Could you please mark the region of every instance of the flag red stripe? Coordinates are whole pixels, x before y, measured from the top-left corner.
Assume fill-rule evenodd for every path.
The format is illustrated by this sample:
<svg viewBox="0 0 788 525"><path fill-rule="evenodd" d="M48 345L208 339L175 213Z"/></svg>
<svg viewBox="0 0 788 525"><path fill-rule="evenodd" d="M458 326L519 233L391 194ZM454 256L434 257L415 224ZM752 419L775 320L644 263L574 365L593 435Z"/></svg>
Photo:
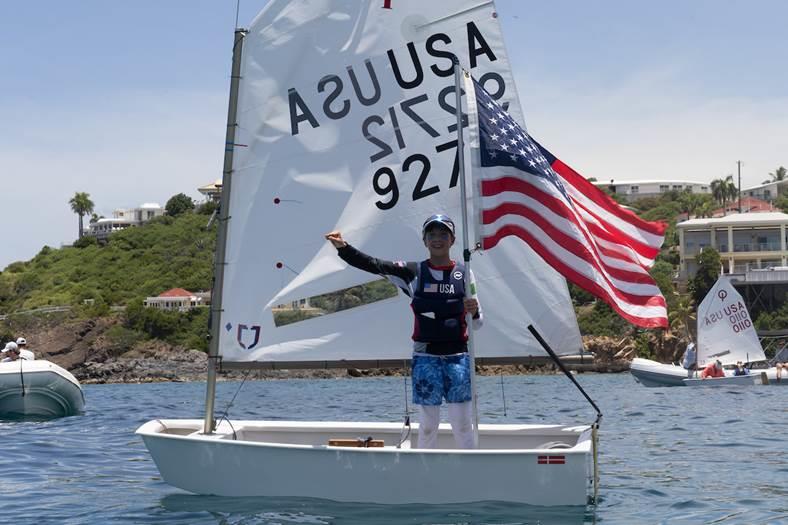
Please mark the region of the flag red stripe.
<svg viewBox="0 0 788 525"><path fill-rule="evenodd" d="M623 243L640 255L650 261L652 265L660 250L641 242L622 231L600 217L582 203L573 199L573 204L595 218L599 223L604 225L604 229L592 221L585 221L590 231L599 237L619 244Z"/></svg>
<svg viewBox="0 0 788 525"><path fill-rule="evenodd" d="M505 226L494 235L483 239L483 249L491 249L503 238L509 235L515 235L527 243L542 258L572 283L604 300L608 305L622 317L631 323L644 328L664 328L668 327L667 312L662 316L641 317L632 315L625 311L607 291L594 281L583 275L567 265L546 248L529 233L523 229L515 226ZM661 299L664 304L664 299L660 296L652 298L654 300ZM663 306L658 304L652 306Z"/></svg>
<svg viewBox="0 0 788 525"><path fill-rule="evenodd" d="M578 275L582 275L557 255L547 248L541 242L519 225L509 224L499 229L495 234L483 238L484 248L495 246L502 238L508 235L514 235L526 241L538 254L548 253L565 268L570 268ZM608 279L604 271L587 259L576 253L572 252L579 257L583 258L605 281L611 289L616 298L623 302L635 306L652 306L667 307L664 298L660 295L637 295L623 291ZM591 281L608 296L610 294L596 282ZM532 241L539 245L539 249L532 245ZM552 238L557 238L549 232L545 232Z"/></svg>
<svg viewBox="0 0 788 525"><path fill-rule="evenodd" d="M611 267L597 260L591 252L591 247L587 244L579 241L553 225L545 219L543 215L523 204L508 202L500 205L496 208L482 211L482 224L491 224L505 215L512 214L524 217L534 223L564 248L598 268L602 273L619 280L639 284L656 284L648 273L638 273L619 268ZM611 286L615 286L610 280L606 279ZM600 252L605 252L600 246Z"/></svg>
<svg viewBox="0 0 788 525"><path fill-rule="evenodd" d="M569 208L564 199L556 197L537 188L532 184L519 178L506 176L501 178L481 181L482 196L491 196L506 191L518 192L529 196L541 202L555 213L575 223L582 219L577 217ZM606 233L599 236L611 242L625 246L629 245L630 238L626 236L622 239L613 237ZM626 255L626 259L648 271L646 267L634 256ZM583 228L578 226L579 231L588 238ZM618 252L616 257L623 259L624 253ZM589 222L583 221L584 225L591 226ZM598 226L594 225L594 230L599 230ZM589 228L592 234L594 232Z"/></svg>
<svg viewBox="0 0 788 525"><path fill-rule="evenodd" d="M593 201L602 208L619 218L641 229L654 235L663 236L667 228L667 224L660 222L652 222L646 221L630 211L623 208L613 199L603 191L598 188L556 157L551 166L561 177Z"/></svg>
<svg viewBox="0 0 788 525"><path fill-rule="evenodd" d="M588 262L604 265L611 275L622 280L653 284L653 280L644 267L637 261L628 260L638 267L640 275L632 271L623 270L609 266L604 261L596 262L591 250L598 253L602 251L600 246L594 242L578 222L578 218L571 211L564 200L543 191L526 181L511 177L504 177L499 179L482 181L481 190L483 196L493 196L498 193L506 191L524 194L536 200L557 215L573 223L576 229L585 239L585 244L564 234L566 242L571 242L575 247L571 251L584 258L592 257ZM540 214L535 214L535 219L539 221L540 227L545 230L549 228L556 232L561 231L556 229ZM482 223L487 225L503 215L487 215L487 210L483 210ZM588 257L581 255L582 252L588 252Z"/></svg>

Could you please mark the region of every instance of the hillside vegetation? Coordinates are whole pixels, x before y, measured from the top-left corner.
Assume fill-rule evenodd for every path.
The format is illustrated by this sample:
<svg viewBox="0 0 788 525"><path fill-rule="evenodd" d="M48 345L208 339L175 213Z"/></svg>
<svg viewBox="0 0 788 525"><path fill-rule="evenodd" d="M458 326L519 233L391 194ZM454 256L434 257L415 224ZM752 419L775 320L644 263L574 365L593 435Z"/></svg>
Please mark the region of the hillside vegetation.
<svg viewBox="0 0 788 525"><path fill-rule="evenodd" d="M170 288L179 287L194 291L210 289L215 238L215 228L207 229L208 216L200 213L186 213L176 217L159 217L140 227L129 228L112 234L108 243L103 246L97 244L93 238L85 237L73 247L56 249L45 246L31 261L11 263L0 275L0 313L31 309L51 305L82 305L89 299L98 307L102 305L126 305L134 300L158 294Z"/></svg>
<svg viewBox="0 0 788 525"><path fill-rule="evenodd" d="M114 344L130 348L141 341L155 339L190 348L206 350L208 309L202 308L182 313L147 309L142 306L143 299L177 287L195 291L210 290L211 282L216 223L206 228L213 205L204 205L194 210L184 208L175 216L169 215L153 219L144 225L113 233L106 245L99 245L92 237L82 237L74 246L57 249L45 246L31 261L13 263L0 273L0 315L50 306L73 306L71 317L87 319L115 315L116 323L108 333ZM719 262L709 250L708 272L689 284L690 294L680 295L673 290L672 277L678 262L676 219L681 213L700 213L713 207L711 197L670 191L657 198L643 199L633 204L637 213L649 220L660 220L668 224L664 245L651 272L667 301L671 320L671 330L679 337L686 337L688 326L694 326L692 315L696 298L704 295L716 278ZM661 331L639 329L625 322L604 303L574 286L569 286L581 332L585 335L635 338L639 355L652 356L654 337L662 339ZM275 321L279 325L295 322L323 312L337 311L395 295L397 290L384 280L309 299L314 309L277 312ZM758 323L765 327L781 324L786 314L781 310ZM121 307L119 312L112 312L110 307Z"/></svg>

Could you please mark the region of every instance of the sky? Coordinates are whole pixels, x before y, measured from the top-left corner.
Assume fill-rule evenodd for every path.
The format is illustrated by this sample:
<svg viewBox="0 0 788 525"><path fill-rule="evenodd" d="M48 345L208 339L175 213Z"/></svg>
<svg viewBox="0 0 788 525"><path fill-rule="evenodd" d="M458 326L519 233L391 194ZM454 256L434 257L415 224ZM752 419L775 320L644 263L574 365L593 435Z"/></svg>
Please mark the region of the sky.
<svg viewBox="0 0 788 525"><path fill-rule="evenodd" d="M0 1L0 179L2 183L0 266L33 257L44 245L58 247L77 238L77 218L67 203L77 190L88 192L99 214L110 216L115 208L131 208L150 201L164 205L170 196L182 192L198 199L196 188L221 177L232 43L237 0L79 0L29 0L25 2ZM779 166L788 166L788 29L788 2L781 0L664 0L660 2L553 0L498 0L496 4L529 132L562 160L586 176L600 180L679 179L706 181L736 173L738 160L742 160L742 187L757 185ZM239 24L247 27L266 0L240 0Z"/></svg>

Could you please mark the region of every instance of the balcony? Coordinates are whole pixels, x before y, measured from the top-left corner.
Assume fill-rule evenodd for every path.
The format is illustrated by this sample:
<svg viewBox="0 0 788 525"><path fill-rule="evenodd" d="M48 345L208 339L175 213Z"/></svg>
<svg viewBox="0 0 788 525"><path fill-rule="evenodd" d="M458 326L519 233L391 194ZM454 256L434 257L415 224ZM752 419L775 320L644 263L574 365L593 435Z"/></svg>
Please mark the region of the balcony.
<svg viewBox="0 0 788 525"><path fill-rule="evenodd" d="M734 252L777 252L781 251L781 243L777 240L772 242L758 243L734 243Z"/></svg>

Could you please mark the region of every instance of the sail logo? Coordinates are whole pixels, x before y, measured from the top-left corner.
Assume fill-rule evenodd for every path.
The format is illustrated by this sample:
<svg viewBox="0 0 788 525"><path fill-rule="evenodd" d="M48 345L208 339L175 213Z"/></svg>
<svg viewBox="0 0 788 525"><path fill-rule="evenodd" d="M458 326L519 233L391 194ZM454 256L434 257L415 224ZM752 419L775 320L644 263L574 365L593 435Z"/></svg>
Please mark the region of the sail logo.
<svg viewBox="0 0 788 525"><path fill-rule="evenodd" d="M239 324L237 327L236 336L236 340L241 347L246 350L252 350L259 342L261 329L260 325L256 325L248 326L244 324ZM252 343L247 345L244 341L246 331L252 332Z"/></svg>

